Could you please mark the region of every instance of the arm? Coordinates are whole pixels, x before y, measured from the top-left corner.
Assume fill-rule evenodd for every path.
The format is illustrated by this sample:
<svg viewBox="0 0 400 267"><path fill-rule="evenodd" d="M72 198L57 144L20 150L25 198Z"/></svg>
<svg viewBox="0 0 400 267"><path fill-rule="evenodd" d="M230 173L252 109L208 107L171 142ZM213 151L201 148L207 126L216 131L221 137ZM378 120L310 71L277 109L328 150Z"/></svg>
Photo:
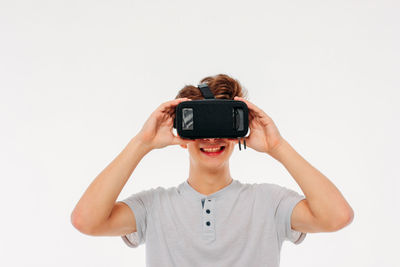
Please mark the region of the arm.
<svg viewBox="0 0 400 267"><path fill-rule="evenodd" d="M122 202L115 202L123 187L142 158L153 149L158 149L170 145L185 144L195 141L188 139L183 139L172 134L173 119L175 108L180 102L188 100L187 98L179 98L161 104L151 115L147 120L140 131L128 144L124 149L95 179L87 189L77 204L71 215L71 221L75 228L84 233L91 235L121 235L136 231L136 224L134 215L129 207Z"/></svg>
<svg viewBox="0 0 400 267"><path fill-rule="evenodd" d="M353 219L354 214L352 209L340 192L332 182L320 172L310 164L294 150L286 140L282 140L282 142L269 154L273 157L284 165L284 166L295 180L302 190L306 198L298 203L293 210L291 221L292 229L303 232L327 232L339 230L349 224Z"/></svg>
<svg viewBox="0 0 400 267"><path fill-rule="evenodd" d="M303 232L327 232L339 230L350 223L353 219L354 214L352 209L336 187L321 173L298 154L280 134L273 120L261 109L249 101L239 97L235 97L235 100L239 100L245 102L249 109L249 118L250 134L246 139L247 146L251 147L257 151L268 154L283 164L301 188L306 198L298 203L293 210L291 220L292 229Z"/></svg>
<svg viewBox="0 0 400 267"><path fill-rule="evenodd" d="M71 215L71 221L75 228L84 233L89 234L94 234L96 228L101 226L109 219L115 204L115 202L125 184L140 161L150 150L147 146L145 146L137 136L134 136L124 149L94 180L87 189L77 204ZM115 207L116 212L122 209L121 206L125 204L120 204Z"/></svg>

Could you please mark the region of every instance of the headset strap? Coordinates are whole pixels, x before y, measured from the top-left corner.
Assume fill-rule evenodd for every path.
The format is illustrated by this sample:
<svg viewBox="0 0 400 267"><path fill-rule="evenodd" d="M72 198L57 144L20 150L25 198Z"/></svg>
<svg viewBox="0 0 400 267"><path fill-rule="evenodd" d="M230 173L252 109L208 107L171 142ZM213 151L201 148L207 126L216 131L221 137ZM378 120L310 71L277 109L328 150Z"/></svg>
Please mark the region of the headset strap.
<svg viewBox="0 0 400 267"><path fill-rule="evenodd" d="M208 83L201 83L203 84L199 84L198 87L200 90L205 99L215 99L214 95L213 94L207 84Z"/></svg>

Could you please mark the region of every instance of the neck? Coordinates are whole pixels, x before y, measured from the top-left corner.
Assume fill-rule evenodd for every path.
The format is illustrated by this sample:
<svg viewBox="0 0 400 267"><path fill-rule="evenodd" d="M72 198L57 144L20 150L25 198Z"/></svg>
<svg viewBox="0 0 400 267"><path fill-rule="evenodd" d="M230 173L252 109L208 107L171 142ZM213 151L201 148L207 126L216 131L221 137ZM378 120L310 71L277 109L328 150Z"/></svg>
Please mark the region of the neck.
<svg viewBox="0 0 400 267"><path fill-rule="evenodd" d="M230 184L233 180L230 174L229 165L229 161L225 164L216 168L205 168L198 165L190 164L190 166L188 182L195 190L204 195L209 195L220 190Z"/></svg>

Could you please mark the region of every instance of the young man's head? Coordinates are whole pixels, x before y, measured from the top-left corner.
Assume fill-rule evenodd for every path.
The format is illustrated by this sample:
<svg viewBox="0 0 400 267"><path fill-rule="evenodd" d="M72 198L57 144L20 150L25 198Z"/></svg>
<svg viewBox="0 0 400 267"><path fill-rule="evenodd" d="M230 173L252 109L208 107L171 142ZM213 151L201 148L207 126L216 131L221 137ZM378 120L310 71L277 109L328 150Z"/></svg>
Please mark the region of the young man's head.
<svg viewBox="0 0 400 267"><path fill-rule="evenodd" d="M210 170L223 168L224 166L228 166L229 160L235 146L239 142L235 139L221 138L210 138L206 139L195 139L195 142L187 145L181 145L181 147L188 149L190 156L190 163L196 167L205 168ZM238 81L224 74L219 74L214 76L209 76L201 80L200 83L207 83L211 91L216 99L229 99L233 100L235 96L246 98L247 92L240 84ZM204 98L200 90L195 86L191 85L187 85L180 90L175 98L181 98L185 97L194 100L200 100Z"/></svg>

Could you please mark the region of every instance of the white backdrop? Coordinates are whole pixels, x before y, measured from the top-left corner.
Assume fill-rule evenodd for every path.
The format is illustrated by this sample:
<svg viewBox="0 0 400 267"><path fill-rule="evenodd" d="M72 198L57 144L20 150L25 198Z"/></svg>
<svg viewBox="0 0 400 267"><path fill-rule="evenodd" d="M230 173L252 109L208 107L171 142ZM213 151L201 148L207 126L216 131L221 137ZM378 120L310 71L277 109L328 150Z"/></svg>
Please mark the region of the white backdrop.
<svg viewBox="0 0 400 267"><path fill-rule="evenodd" d="M249 100L264 110L275 122L283 137L308 161L323 173L339 188L354 210L355 216L353 223L338 232L309 234L299 246L285 241L281 255L281 267L298 266L400 266L398 257L399 221L399 106L399 15L400 5L398 1L249 1L137 1L22 1L2 0L0 4L0 146L1 175L0 266L145 266L145 244L136 249L128 248L119 237L93 237L82 234L71 225L70 215L77 202L91 182L118 154L140 129L151 112L163 102L173 99L178 91L186 84L196 85L203 77L223 73L238 79L249 92ZM119 196L119 200L142 190L158 186L173 187L185 180L188 174L188 152L178 146L170 146L160 150L151 151L139 164ZM250 183L271 182L302 192L294 180L282 165L269 156L250 149L239 151L237 146L231 158L231 173L233 178Z"/></svg>

